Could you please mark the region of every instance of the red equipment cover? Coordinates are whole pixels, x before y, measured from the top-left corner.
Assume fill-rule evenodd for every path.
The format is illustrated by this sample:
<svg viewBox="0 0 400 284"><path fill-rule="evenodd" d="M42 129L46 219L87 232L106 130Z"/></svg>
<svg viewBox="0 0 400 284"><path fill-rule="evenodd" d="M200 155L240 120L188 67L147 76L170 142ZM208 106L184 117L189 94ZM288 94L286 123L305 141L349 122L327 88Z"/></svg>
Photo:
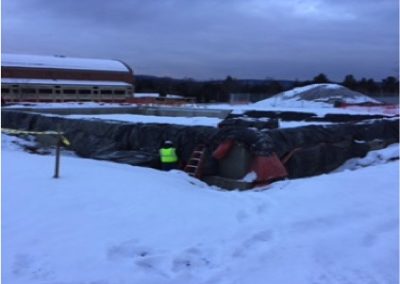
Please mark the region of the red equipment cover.
<svg viewBox="0 0 400 284"><path fill-rule="evenodd" d="M271 154L273 155L267 156L258 156L254 158L252 165L252 170L257 174L257 178L256 182L266 183L285 178L288 176L287 170L282 163L275 153Z"/></svg>
<svg viewBox="0 0 400 284"><path fill-rule="evenodd" d="M230 139L228 139L221 143L217 148L212 154L213 158L219 160L226 156L234 145L234 140Z"/></svg>

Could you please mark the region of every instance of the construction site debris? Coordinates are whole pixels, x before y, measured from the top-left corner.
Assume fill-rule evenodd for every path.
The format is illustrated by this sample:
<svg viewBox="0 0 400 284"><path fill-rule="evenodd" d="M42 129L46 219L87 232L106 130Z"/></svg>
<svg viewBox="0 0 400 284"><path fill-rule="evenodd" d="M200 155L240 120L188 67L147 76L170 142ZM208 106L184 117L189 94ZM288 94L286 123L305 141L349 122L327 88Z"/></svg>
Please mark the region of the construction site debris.
<svg viewBox="0 0 400 284"><path fill-rule="evenodd" d="M357 123L353 122L320 126L314 125L293 128L279 129L262 129L242 127L224 127L220 129L212 127L200 126L185 126L165 124L151 124L112 122L72 119L18 111L7 110L2 112L2 127L32 131L45 131L51 129L57 129L63 132L72 144L68 147L81 157L107 160L134 165L159 168L158 150L165 140L171 140L177 148L177 153L180 158L182 168L187 164L196 146L200 144L205 144L204 157L201 170L203 176L219 176L226 175L226 169L223 165L230 165L228 171L236 172L234 179L242 179L250 170L258 174L256 182L268 182L287 177L292 178L315 175L328 172L339 166L347 160L354 157L364 157L369 150L395 143L399 141L399 119L381 119L369 120ZM233 148L226 149L224 153L213 157L217 148L228 140L232 141L232 145L239 144L248 154L242 155L234 162L224 162L223 159L229 157L229 153ZM370 143L378 138L380 143ZM232 169L236 164L239 170Z"/></svg>

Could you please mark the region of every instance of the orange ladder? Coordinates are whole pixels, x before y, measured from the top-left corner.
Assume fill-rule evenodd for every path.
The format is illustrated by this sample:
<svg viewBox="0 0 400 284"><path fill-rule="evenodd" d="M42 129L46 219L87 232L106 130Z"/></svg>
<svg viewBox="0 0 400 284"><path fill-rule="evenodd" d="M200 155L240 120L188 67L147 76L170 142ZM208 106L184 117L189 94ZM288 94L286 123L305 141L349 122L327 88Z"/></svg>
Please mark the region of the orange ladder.
<svg viewBox="0 0 400 284"><path fill-rule="evenodd" d="M184 171L189 174L189 175L198 178L202 177L201 176L201 168L203 161L205 149L205 145L201 144L198 144L194 149L188 162L184 168Z"/></svg>

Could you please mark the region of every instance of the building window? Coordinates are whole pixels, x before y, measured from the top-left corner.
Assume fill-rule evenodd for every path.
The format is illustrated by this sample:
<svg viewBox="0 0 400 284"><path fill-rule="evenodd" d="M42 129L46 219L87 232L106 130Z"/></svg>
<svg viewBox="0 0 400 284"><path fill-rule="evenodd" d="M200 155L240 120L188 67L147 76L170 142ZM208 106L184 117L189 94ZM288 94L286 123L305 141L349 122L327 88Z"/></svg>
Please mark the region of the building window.
<svg viewBox="0 0 400 284"><path fill-rule="evenodd" d="M52 94L52 89L40 89L39 88L38 93L43 94Z"/></svg>
<svg viewBox="0 0 400 284"><path fill-rule="evenodd" d="M114 94L120 95L124 95L125 94L125 90L116 90L115 89Z"/></svg>
<svg viewBox="0 0 400 284"><path fill-rule="evenodd" d="M6 94L10 93L10 89L6 88L1 88L1 92Z"/></svg>
<svg viewBox="0 0 400 284"><path fill-rule="evenodd" d="M99 93L104 94L112 94L112 91L110 90L101 90L101 92Z"/></svg>
<svg viewBox="0 0 400 284"><path fill-rule="evenodd" d="M65 94L76 94L76 90L72 89L64 89L63 92Z"/></svg>
<svg viewBox="0 0 400 284"><path fill-rule="evenodd" d="M36 89L30 88L22 88L21 91L22 93L27 94L34 94L36 93Z"/></svg>
<svg viewBox="0 0 400 284"><path fill-rule="evenodd" d="M91 94L91 90L85 89L81 89L77 91L79 92L77 93L82 94Z"/></svg>

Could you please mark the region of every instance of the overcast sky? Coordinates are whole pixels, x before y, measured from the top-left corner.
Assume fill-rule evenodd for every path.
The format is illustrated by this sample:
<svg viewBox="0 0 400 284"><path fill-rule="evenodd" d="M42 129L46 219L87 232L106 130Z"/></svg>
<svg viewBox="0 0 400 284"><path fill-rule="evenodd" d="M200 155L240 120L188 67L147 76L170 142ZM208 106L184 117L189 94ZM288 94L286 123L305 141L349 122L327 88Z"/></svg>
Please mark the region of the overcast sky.
<svg viewBox="0 0 400 284"><path fill-rule="evenodd" d="M399 15L398 0L206 0L2 0L2 52L51 55L56 54L79 57L120 59L129 64L136 73L180 78L189 77L196 79L222 79L229 75L239 78L311 79L323 71L331 80L341 81L346 74L354 74L358 80L363 77L379 80L387 76L397 76L399 61L399 34L398 19Z"/></svg>

